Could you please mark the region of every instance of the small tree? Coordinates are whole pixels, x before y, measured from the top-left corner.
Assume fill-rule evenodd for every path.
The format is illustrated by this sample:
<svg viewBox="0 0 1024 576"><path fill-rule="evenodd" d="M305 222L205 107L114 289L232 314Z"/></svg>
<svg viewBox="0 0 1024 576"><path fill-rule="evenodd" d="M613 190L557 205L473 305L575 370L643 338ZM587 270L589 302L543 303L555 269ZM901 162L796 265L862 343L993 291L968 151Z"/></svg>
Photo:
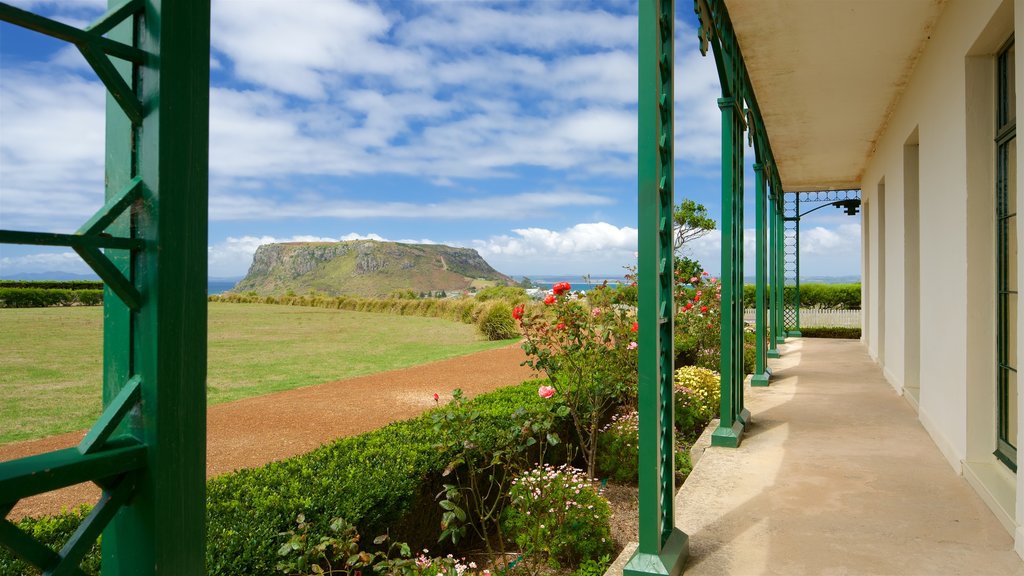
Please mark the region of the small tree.
<svg viewBox="0 0 1024 576"><path fill-rule="evenodd" d="M674 250L678 257L682 257L683 249L687 243L702 237L716 229L717 225L715 221L708 216L705 206L685 197L674 209L673 213L674 229L674 239L673 244Z"/></svg>

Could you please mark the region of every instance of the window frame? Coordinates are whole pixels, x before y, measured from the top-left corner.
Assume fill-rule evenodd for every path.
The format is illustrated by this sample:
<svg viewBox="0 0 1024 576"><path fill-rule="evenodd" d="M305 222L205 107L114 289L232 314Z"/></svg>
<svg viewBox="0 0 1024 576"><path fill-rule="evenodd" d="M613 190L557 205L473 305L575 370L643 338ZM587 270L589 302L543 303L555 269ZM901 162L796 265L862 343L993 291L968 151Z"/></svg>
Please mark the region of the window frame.
<svg viewBox="0 0 1024 576"><path fill-rule="evenodd" d="M997 399L997 427L995 456L1015 473L1017 468L1017 447L1008 436L1013 415L1009 414L1009 374L1017 375L1017 366L1009 365L1009 330L1017 331L1017 318L1009 318L1011 296L1019 305L1016 277L1011 281L1008 274L1010 226L1016 226L1016 201L1012 214L1009 210L1010 204L1009 191L1011 187L1008 177L1010 162L1016 162L1015 158L1009 158L1010 144L1015 144L1016 130L1015 109L1011 107L1015 92L1015 75L1013 85L1009 85L1010 72L1008 55L1013 49L1015 60L1014 39L1012 36L998 51L996 59L996 110L995 155L996 166L995 183L996 205L996 285Z"/></svg>

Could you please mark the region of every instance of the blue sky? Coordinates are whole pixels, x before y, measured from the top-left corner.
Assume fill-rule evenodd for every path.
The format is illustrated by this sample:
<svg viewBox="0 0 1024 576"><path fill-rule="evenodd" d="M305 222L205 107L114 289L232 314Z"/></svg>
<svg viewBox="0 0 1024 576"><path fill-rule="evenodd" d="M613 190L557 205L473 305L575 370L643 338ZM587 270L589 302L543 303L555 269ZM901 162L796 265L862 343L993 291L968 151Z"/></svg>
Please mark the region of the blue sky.
<svg viewBox="0 0 1024 576"><path fill-rule="evenodd" d="M209 274L218 277L244 276L257 245L275 241L371 238L475 247L496 269L509 274L615 274L636 260L636 2L436 0L213 0L211 61ZM0 23L0 229L71 232L102 205L104 90L74 47ZM699 56L694 18L685 2L677 5L677 195L703 202L717 221L720 211L719 91L713 58ZM859 268L859 221L826 208L802 223L802 272L806 275L857 275ZM55 270L84 273L89 269L70 250L0 246L0 276ZM82 27L103 11L105 0L18 1L13 4ZM695 243L690 252L711 272L719 271L718 232ZM752 175L748 175L747 213L752 216Z"/></svg>

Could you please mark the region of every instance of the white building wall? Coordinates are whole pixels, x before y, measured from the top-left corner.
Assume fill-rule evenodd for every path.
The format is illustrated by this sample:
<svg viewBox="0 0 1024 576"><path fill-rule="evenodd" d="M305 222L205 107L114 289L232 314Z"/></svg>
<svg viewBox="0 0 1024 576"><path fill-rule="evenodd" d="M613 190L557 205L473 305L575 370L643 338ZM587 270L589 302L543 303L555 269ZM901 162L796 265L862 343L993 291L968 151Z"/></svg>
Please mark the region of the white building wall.
<svg viewBox="0 0 1024 576"><path fill-rule="evenodd" d="M994 54L1016 27L1024 31L1024 0L949 0L901 98L893 110L862 177L862 191L869 209L865 288L869 329L865 335L870 354L878 360L897 392L905 383L904 268L903 224L904 146L916 129L919 141L920 313L920 387L918 404L919 418L953 468L964 473L1008 529L1015 533L1019 553L1024 549L1024 534L1020 529L1024 515L1024 482L991 457L995 436L994 315L994 277L994 185L989 185L994 171L994 91L983 85L994 78ZM1018 109L1024 110L1024 89L1017 89ZM878 197L878 184L885 181L884 206ZM1017 60L1017 78L1024 77L1024 66ZM1018 170L1018 196L1024 188L1024 181ZM884 235L878 224L884 209ZM1019 225L1018 238L1024 238L1024 226ZM1018 146L1018 166L1023 156ZM878 254L883 240L885 254ZM884 301L884 313L877 308Z"/></svg>

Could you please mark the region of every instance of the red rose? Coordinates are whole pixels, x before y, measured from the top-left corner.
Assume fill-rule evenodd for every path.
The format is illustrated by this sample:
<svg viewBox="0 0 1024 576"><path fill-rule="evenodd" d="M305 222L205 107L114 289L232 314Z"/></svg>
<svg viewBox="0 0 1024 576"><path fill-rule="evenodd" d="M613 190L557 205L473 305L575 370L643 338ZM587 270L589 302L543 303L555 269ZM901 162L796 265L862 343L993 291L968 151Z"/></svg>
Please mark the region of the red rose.
<svg viewBox="0 0 1024 576"><path fill-rule="evenodd" d="M701 310L702 313L704 313L708 312L708 307L706 306L702 306L700 310Z"/></svg>
<svg viewBox="0 0 1024 576"><path fill-rule="evenodd" d="M512 311L512 315L513 319L518 320L522 319L524 312L524 305L519 305L514 307Z"/></svg>
<svg viewBox="0 0 1024 576"><path fill-rule="evenodd" d="M694 301L699 301L700 299L700 295L698 292L693 298Z"/></svg>
<svg viewBox="0 0 1024 576"><path fill-rule="evenodd" d="M688 302L684 307L684 310L688 311L689 310L693 307L693 304Z"/></svg>
<svg viewBox="0 0 1024 576"><path fill-rule="evenodd" d="M559 330L563 330L567 327L566 326L564 322L561 322L557 324L556 328Z"/></svg>
<svg viewBox="0 0 1024 576"><path fill-rule="evenodd" d="M544 302L545 305L550 305L555 303L556 299L554 295L550 294L545 297Z"/></svg>
<svg viewBox="0 0 1024 576"><path fill-rule="evenodd" d="M552 289L555 295L560 295L571 290L571 285L567 282L558 282L553 285Z"/></svg>
<svg viewBox="0 0 1024 576"><path fill-rule="evenodd" d="M633 332L638 332L638 322L634 321L632 325L631 330Z"/></svg>

